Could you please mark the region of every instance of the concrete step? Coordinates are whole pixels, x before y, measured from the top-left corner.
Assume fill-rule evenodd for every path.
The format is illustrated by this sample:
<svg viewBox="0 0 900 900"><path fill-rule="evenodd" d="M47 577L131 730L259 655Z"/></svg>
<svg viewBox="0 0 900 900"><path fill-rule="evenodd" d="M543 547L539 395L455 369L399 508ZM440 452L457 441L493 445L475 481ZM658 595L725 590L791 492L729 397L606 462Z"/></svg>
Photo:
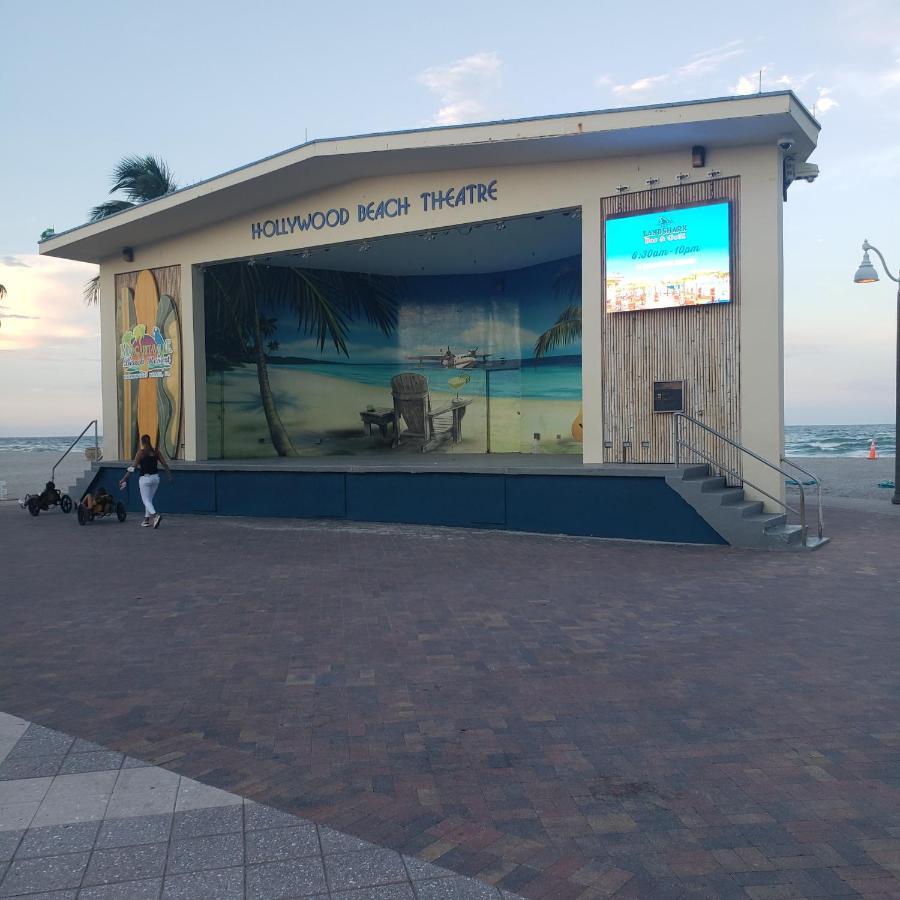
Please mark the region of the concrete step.
<svg viewBox="0 0 900 900"><path fill-rule="evenodd" d="M804 551L816 549L828 542L828 538L809 537L803 542L800 525L787 524L787 514L783 512L767 512L762 501L747 500L743 488L730 486L724 477L711 475L707 465L697 464L674 468L671 476L666 477L666 483L703 517L706 522L732 546L758 549Z"/></svg>
<svg viewBox="0 0 900 900"><path fill-rule="evenodd" d="M765 532L787 524L787 517L785 513L779 513L762 511L746 517L747 521L761 527ZM799 526L788 526L795 527L799 528Z"/></svg>
<svg viewBox="0 0 900 900"><path fill-rule="evenodd" d="M66 492L70 495L75 503L79 503L84 496L88 491L97 473L96 467L93 465L84 472Z"/></svg>

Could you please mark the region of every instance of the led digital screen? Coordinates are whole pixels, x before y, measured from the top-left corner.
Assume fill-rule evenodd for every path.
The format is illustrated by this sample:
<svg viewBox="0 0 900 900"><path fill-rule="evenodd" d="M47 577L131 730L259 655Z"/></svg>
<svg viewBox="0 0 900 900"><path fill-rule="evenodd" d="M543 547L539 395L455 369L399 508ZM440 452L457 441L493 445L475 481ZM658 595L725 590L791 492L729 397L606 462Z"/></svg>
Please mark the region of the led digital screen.
<svg viewBox="0 0 900 900"><path fill-rule="evenodd" d="M730 203L723 201L668 210L609 217L606 221L605 246L606 312L613 313L730 302L732 298L731 259Z"/></svg>

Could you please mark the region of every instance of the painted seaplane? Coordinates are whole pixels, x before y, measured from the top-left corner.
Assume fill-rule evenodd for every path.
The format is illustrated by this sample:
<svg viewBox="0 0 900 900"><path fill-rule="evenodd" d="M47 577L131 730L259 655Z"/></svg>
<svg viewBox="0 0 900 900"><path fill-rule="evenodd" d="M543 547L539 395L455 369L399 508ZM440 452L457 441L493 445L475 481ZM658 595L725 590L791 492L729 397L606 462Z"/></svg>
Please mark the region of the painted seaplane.
<svg viewBox="0 0 900 900"><path fill-rule="evenodd" d="M483 365L486 359L490 354L478 354L478 346L459 354L454 354L449 347L445 350L442 348L439 354L431 354L412 356L407 356L408 360L415 360L421 365L427 363L438 364L447 369L465 369Z"/></svg>

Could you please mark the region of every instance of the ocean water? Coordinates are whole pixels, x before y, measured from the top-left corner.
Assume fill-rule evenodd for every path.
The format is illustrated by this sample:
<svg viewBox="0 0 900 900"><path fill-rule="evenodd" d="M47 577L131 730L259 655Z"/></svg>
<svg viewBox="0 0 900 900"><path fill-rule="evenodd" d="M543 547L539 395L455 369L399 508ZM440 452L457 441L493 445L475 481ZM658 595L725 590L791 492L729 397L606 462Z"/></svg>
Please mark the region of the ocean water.
<svg viewBox="0 0 900 900"><path fill-rule="evenodd" d="M51 451L63 454L74 440L74 436L53 436L51 437L0 437L0 451L16 451L20 452L41 451ZM79 451L83 459L83 449L94 446L94 439L92 433L90 437L86 436L75 445L72 452ZM97 438L102 446L102 435Z"/></svg>
<svg viewBox="0 0 900 900"><path fill-rule="evenodd" d="M582 395L580 358L576 357L565 357L558 359L550 357L535 364L529 362L520 368L518 361L509 361L508 366L489 370L491 397L522 397L540 399L580 400ZM461 370L443 368L437 364L418 366L415 361L402 363L352 364L313 363L298 365L283 365L276 368L301 372L305 371L367 385L389 388L391 376L403 372L419 372L427 378L431 390L450 392L447 380L460 375L469 375L470 381L458 391L462 397L479 397L485 395L486 370L479 367Z"/></svg>
<svg viewBox="0 0 900 900"><path fill-rule="evenodd" d="M861 425L824 425L810 426L794 425L785 427L785 447L787 456L810 457L864 457L868 455L871 440L876 440L878 456L896 456L895 424L863 424Z"/></svg>

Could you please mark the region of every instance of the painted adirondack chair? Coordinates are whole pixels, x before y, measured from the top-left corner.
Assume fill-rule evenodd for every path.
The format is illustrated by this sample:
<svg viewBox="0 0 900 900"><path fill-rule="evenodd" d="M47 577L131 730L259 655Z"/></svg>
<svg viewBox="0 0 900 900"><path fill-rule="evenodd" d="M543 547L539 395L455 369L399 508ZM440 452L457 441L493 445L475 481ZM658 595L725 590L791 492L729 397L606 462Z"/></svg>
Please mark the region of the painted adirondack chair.
<svg viewBox="0 0 900 900"><path fill-rule="evenodd" d="M395 419L395 448L406 441L420 445L421 452L428 452L439 447L448 441L458 443L461 436L461 420L469 401L454 402L438 409L432 409L427 379L419 373L403 373L392 377L391 382ZM401 432L400 425L401 419L407 428ZM447 417L449 413L449 420L436 421L440 417Z"/></svg>

